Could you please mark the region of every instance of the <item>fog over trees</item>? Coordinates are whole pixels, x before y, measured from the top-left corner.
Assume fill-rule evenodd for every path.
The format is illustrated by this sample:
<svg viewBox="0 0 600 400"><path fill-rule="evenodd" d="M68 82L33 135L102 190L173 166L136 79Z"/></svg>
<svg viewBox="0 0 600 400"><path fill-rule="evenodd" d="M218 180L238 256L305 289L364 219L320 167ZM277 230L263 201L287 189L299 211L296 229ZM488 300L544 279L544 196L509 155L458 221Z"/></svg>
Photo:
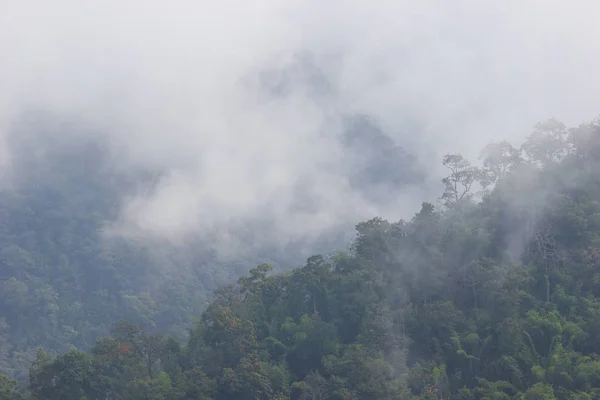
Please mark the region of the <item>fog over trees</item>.
<svg viewBox="0 0 600 400"><path fill-rule="evenodd" d="M600 6L591 0L482 3L474 0L403 2L228 0L217 2L85 2L61 0L46 4L27 0L0 6L0 318L0 399L131 399L136 400L251 399L594 399L600 396L600 362L598 358L600 230L600 98L597 12Z"/></svg>

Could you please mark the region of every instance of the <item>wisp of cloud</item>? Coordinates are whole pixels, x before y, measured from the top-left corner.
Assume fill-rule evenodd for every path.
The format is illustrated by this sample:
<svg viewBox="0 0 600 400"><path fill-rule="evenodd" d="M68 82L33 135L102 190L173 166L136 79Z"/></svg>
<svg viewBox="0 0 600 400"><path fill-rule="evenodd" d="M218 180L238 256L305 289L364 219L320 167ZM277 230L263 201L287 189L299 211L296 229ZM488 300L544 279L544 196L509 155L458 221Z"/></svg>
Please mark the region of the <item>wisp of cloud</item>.
<svg viewBox="0 0 600 400"><path fill-rule="evenodd" d="M595 17L600 8L596 1L446 1L270 0L174 1L170 2L127 0L117 2L62 0L47 2L26 0L0 5L0 132L5 140L15 120L30 109L75 118L108 137L120 168L137 168L161 171L151 189L123 197L120 217L110 225L110 232L125 235L145 235L174 240L186 235L239 224L241 220L269 220L272 228L260 234L275 239L309 237L377 215L393 219L413 215L421 201L440 197L441 155L457 151L473 159L484 145L493 140L521 140L535 122L554 116L570 125L594 117L600 108L600 82L594 76L600 68L599 26ZM375 133L351 146L345 139L348 118L367 117ZM392 147L412 161L390 167L376 167L373 163ZM361 181L391 170L415 171L365 189ZM10 147L2 146L3 168L10 168Z"/></svg>

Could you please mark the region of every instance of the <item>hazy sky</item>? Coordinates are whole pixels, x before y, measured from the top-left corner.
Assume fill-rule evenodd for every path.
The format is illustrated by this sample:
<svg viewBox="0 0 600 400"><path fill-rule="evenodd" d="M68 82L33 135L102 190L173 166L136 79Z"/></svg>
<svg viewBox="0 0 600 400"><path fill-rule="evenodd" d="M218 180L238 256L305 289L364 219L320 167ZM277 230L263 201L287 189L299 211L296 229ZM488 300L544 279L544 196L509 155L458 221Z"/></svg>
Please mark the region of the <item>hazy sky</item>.
<svg viewBox="0 0 600 400"><path fill-rule="evenodd" d="M488 141L506 139L519 142L536 122L553 116L571 125L591 119L600 112L600 26L597 21L600 4L596 1L525 0L517 1L448 0L388 1L380 0L160 1L4 0L0 2L0 129L4 134L18 113L31 107L80 118L105 131L125 152L122 164L157 167L170 171L155 191L124 200L121 226L167 235L175 235L267 212L279 222L281 233L292 236L315 232L342 221L356 221L379 214L387 217L412 216L422 200L435 200L441 155L458 151L474 159ZM338 113L366 113L379 121L386 133L415 152L432 180L386 205L375 206L350 189L344 175L343 153L336 136ZM262 98L255 77L260 70L285 68L299 51L311 53L332 86L330 95L316 99L303 79L297 78L288 97L273 99ZM307 182L318 207L308 211L292 211L297 181Z"/></svg>

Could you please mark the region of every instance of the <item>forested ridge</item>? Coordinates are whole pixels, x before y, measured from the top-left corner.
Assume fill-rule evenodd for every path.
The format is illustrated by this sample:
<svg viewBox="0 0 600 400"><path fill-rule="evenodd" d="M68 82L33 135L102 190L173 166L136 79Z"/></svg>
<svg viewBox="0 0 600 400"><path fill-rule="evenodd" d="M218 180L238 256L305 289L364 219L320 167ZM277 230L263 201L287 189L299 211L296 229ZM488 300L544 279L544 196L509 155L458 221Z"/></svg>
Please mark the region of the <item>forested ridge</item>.
<svg viewBox="0 0 600 400"><path fill-rule="evenodd" d="M438 206L426 201L412 219L392 222L376 218L358 224L352 248L328 256L312 255L303 267L276 274L268 263L257 266L235 284L219 287L185 339L156 333L151 321L200 306L199 301L183 291L177 296L166 293L155 314L133 313L136 318L112 322L111 335L94 342L89 352L71 349L54 356L40 347L30 368L27 384L0 377L0 399L170 399L529 399L600 399L600 199L600 123L596 121L570 129L554 119L537 125L534 131L519 148L503 141L485 147L480 167L457 154L448 154L442 161L448 172ZM39 284L31 294L21 280L46 279L43 268L12 247L11 259L3 255L9 278L0 284L1 329L7 332L33 332L45 344L44 332L53 332L53 309L72 319L73 332L91 318L88 309L84 319L76 314L77 302L61 299ZM86 278L86 268L80 268L80 283L94 288L88 295L103 295L97 274ZM18 359L0 330L0 361ZM124 271L126 279L105 285L142 286L135 271ZM84 265L89 256L85 252L75 259ZM11 235L10 225L2 224L3 235ZM39 321L40 326L22 324L18 321ZM111 264L98 261L95 268ZM2 211L10 221L10 211ZM39 317L25 313L38 311ZM138 300L137 307L148 306Z"/></svg>
<svg viewBox="0 0 600 400"><path fill-rule="evenodd" d="M106 235L107 226L117 221L125 199L150 192L168 171L128 165L121 149L111 144L106 135L91 130L87 124L74 119L38 112L30 112L14 123L7 140L10 162L10 187L1 181L0 200L0 374L26 381L30 362L34 359L37 347L42 346L51 353L62 353L74 347L88 352L99 337L107 335L115 321L124 318L151 330L183 339L192 325L191 317L200 315L214 289L246 274L255 265L267 262L280 271L300 266L313 251L328 251L346 246L351 235L350 229L326 232L307 243L266 235L276 229L269 213L211 227L201 226L199 234L187 234L184 241L174 243L161 237ZM411 162L376 124L363 117L348 122L348 157L353 159L360 149L360 162L354 162L347 172L349 181L358 188L380 193L383 188L391 198L411 176ZM303 206L314 201L308 182L300 180L297 185L298 203Z"/></svg>

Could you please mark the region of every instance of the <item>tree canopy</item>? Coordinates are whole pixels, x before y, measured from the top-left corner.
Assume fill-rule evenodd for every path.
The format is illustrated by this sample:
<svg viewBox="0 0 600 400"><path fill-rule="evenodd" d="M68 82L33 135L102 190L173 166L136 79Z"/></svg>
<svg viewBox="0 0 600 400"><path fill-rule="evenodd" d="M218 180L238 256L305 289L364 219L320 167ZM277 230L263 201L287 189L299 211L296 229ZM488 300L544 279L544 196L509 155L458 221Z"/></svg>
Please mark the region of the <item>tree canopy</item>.
<svg viewBox="0 0 600 400"><path fill-rule="evenodd" d="M235 283L218 288L185 339L161 334L135 321L115 321L110 334L97 340L88 352L73 348L56 355L39 348L29 369L27 385L0 376L0 399L123 399L142 400L241 399L432 399L481 400L504 399L595 399L600 397L600 185L600 123L594 122L570 129L553 120L538 125L520 148L502 142L485 147L482 165L477 167L460 155L448 155L442 160L448 171L438 205L427 201L411 219L392 222L378 217L356 224L356 238L349 249L327 256L313 255L303 267L277 274L269 264L260 264ZM54 292L40 284L35 293L18 275L35 271L27 255L13 247L9 253L16 272L1 284L1 308L16 312L0 320L0 337L28 317L17 314L31 301L41 302L45 308L32 308L45 315L60 312ZM53 320L43 317L35 332L52 329ZM0 352L11 352L9 341L0 341ZM176 303L181 297L165 296L165 303ZM67 312L75 325L86 322ZM28 324L17 329L33 329Z"/></svg>

